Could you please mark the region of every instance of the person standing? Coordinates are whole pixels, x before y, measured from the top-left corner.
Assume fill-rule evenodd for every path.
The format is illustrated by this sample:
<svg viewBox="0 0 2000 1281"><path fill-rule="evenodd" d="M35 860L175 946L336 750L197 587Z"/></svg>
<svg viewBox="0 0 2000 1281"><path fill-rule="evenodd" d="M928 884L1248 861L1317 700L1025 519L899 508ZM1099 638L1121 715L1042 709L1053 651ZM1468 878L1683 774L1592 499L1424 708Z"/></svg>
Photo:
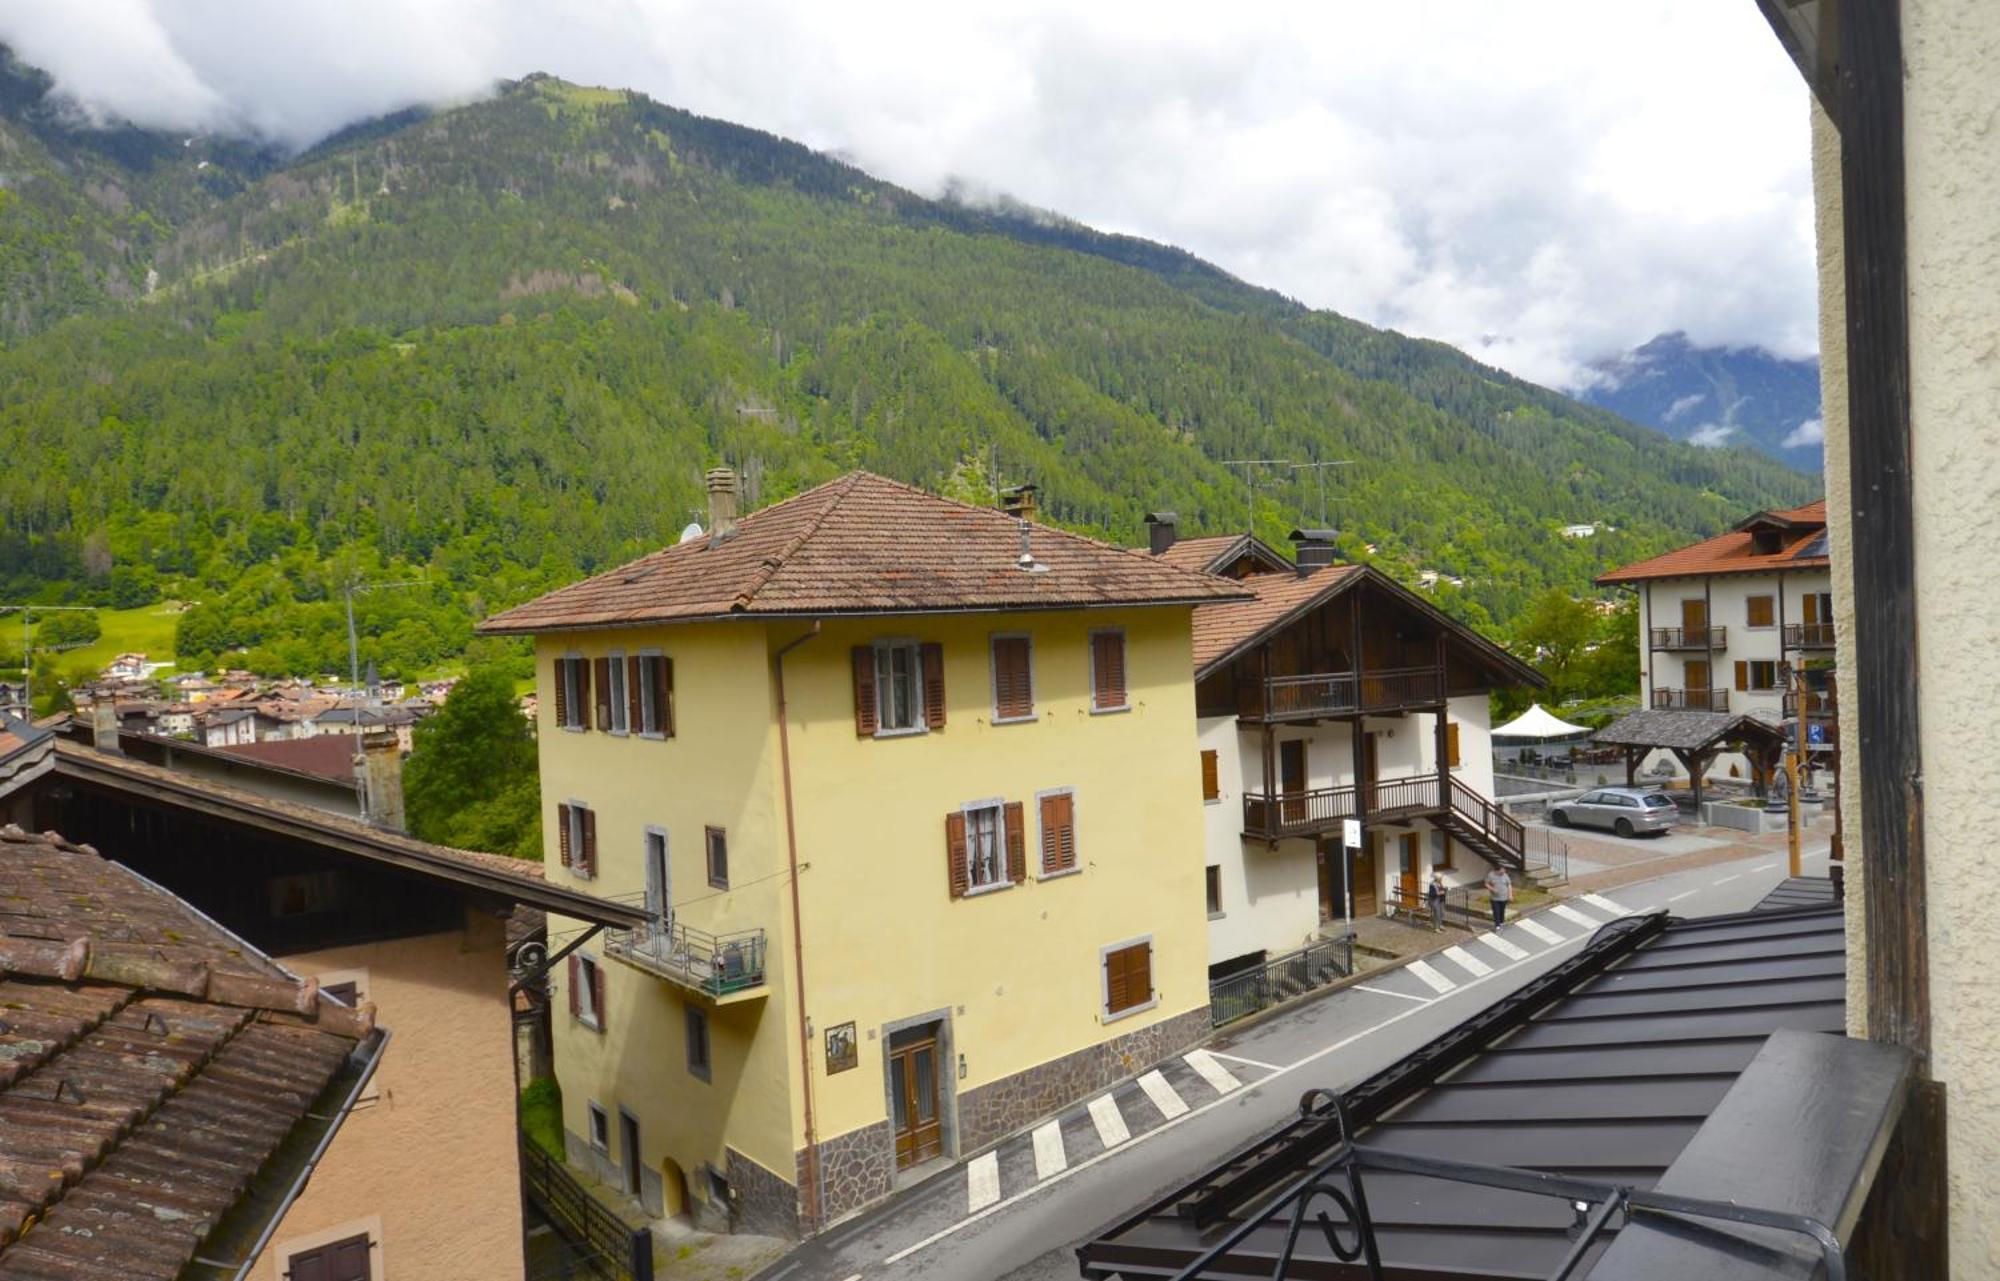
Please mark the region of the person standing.
<svg viewBox="0 0 2000 1281"><path fill-rule="evenodd" d="M1430 912L1434 932L1442 932L1444 927L1444 915L1447 891L1442 873L1434 873L1431 882L1427 889L1426 897Z"/></svg>
<svg viewBox="0 0 2000 1281"><path fill-rule="evenodd" d="M1496 929L1504 924L1507 911L1513 895L1511 879L1505 867L1497 866L1486 876L1484 884L1491 902L1493 922Z"/></svg>

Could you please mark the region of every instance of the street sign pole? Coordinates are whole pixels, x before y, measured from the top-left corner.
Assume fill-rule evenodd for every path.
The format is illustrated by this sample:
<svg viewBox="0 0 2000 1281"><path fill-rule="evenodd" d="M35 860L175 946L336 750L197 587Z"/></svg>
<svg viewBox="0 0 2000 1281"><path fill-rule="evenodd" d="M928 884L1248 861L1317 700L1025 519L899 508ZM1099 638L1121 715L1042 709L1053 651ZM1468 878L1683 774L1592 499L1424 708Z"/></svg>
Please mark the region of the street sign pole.
<svg viewBox="0 0 2000 1281"><path fill-rule="evenodd" d="M1353 889L1354 857L1361 844L1361 825L1359 819L1343 819L1343 898L1345 937L1353 938L1353 924L1354 900Z"/></svg>

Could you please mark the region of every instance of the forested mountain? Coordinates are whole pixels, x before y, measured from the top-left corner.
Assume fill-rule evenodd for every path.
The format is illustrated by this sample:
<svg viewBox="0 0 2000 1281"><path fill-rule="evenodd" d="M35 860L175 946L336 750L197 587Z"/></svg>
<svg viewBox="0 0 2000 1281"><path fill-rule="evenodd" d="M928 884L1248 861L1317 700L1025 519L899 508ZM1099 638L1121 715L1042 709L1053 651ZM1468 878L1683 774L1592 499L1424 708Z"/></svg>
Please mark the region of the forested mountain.
<svg viewBox="0 0 2000 1281"><path fill-rule="evenodd" d="M182 623L183 663L242 646L266 669L344 667L340 583L424 576L429 586L361 597L365 647L394 675L451 657L479 614L669 540L699 511L702 468L730 460L766 503L857 465L958 492L1033 480L1052 519L1119 541L1139 542L1144 511L1168 507L1193 531L1255 526L1271 538L1319 512L1314 474L1265 468L1251 513L1233 459L1353 460L1327 482L1347 551L1404 574L1431 567L1467 580L1445 603L1482 623L1507 620L1550 583L1581 591L1599 569L1720 528L1752 508L1803 502L1817 485L1749 451L1695 449L1480 364L1458 352L1310 310L1168 247L1099 233L1034 211L926 200L796 144L627 95L533 76L465 108L368 124L280 165L251 146L133 134L124 145L66 126L17 70L0 111L0 272L34 286L8 314L0 358L0 440L16 465L0 475L0 591L130 602L158 591L202 601ZM1563 541L1554 530L1584 520L1614 527L1594 540Z"/></svg>
<svg viewBox="0 0 2000 1281"><path fill-rule="evenodd" d="M1819 371L1817 360L1783 358L1755 347L1706 347L1694 345L1683 332L1659 335L1637 349L1592 365L1600 381L1582 393L1582 399L1680 439L1702 444L1746 445L1788 465L1818 477L1823 465Z"/></svg>

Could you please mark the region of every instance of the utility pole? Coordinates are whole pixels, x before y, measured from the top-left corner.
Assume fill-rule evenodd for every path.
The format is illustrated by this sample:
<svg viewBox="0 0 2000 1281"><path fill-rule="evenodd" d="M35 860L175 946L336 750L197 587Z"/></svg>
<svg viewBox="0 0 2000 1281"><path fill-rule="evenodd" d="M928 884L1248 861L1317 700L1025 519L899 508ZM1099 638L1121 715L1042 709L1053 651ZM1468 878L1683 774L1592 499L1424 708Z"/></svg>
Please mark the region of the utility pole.
<svg viewBox="0 0 2000 1281"><path fill-rule="evenodd" d="M1795 739L1792 750L1787 755L1788 809L1788 852L1789 876L1796 878L1802 875L1800 792L1803 762L1807 751L1807 705L1808 693L1803 665L1794 665L1791 673L1795 702Z"/></svg>
<svg viewBox="0 0 2000 1281"><path fill-rule="evenodd" d="M1319 527L1323 530L1329 528L1324 482L1326 469L1355 465L1351 459L1338 461L1320 461L1291 465L1292 471L1305 470L1314 470L1317 481L1319 504Z"/></svg>
<svg viewBox="0 0 2000 1281"><path fill-rule="evenodd" d="M0 603L0 610L15 609L21 611L23 644L22 649L23 703L29 720L33 720L32 691L31 621L35 612L83 612L96 613L96 607L84 606L60 606L20 603ZM57 651L78 646L43 646L45 650Z"/></svg>
<svg viewBox="0 0 2000 1281"><path fill-rule="evenodd" d="M1251 469L1258 467L1294 467L1290 460L1268 459L1241 459L1239 460L1224 460L1221 465L1228 467L1240 467L1244 469L1243 475L1246 487L1246 516L1245 533L1254 536L1254 474Z"/></svg>

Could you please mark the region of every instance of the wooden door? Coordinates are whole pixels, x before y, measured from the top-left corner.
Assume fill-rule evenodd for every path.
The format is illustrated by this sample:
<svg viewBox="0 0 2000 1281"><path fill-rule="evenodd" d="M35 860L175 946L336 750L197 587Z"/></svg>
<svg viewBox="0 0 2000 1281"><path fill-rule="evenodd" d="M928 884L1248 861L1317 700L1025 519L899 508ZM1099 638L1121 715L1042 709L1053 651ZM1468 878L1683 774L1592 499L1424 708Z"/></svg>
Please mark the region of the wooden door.
<svg viewBox="0 0 2000 1281"><path fill-rule="evenodd" d="M1705 639L1701 634L1707 628L1707 602L1703 599L1683 599L1681 603L1682 626L1685 638L1688 643L1705 643Z"/></svg>
<svg viewBox="0 0 2000 1281"><path fill-rule="evenodd" d="M1399 877L1402 899L1405 907L1414 910L1421 905L1420 862L1420 838L1418 833L1402 833L1398 838Z"/></svg>
<svg viewBox="0 0 2000 1281"><path fill-rule="evenodd" d="M1317 844L1317 877L1319 908L1319 920L1322 925L1343 914L1345 891L1342 883L1345 869L1345 854L1337 838L1321 838Z"/></svg>
<svg viewBox="0 0 2000 1281"><path fill-rule="evenodd" d="M1378 776L1378 757L1377 736L1373 733L1367 733L1362 738L1362 757L1359 770L1362 797L1361 804L1364 813L1373 813L1378 807L1377 791L1374 786Z"/></svg>
<svg viewBox="0 0 2000 1281"><path fill-rule="evenodd" d="M622 1163L621 1168L623 1188L628 1196L638 1197L641 1190L640 1135L638 1122L633 1116L620 1109L620 1143Z"/></svg>
<svg viewBox="0 0 2000 1281"><path fill-rule="evenodd" d="M935 1032L922 1033L901 1044L892 1038L889 1063L892 1116L897 1167L907 1168L942 1155L942 1138L938 1092L938 1046Z"/></svg>
<svg viewBox="0 0 2000 1281"><path fill-rule="evenodd" d="M1287 740L1279 744L1280 756L1280 791L1286 798L1283 807L1283 821L1290 825L1305 822L1307 806L1304 794L1307 789L1306 776L1306 742L1302 740Z"/></svg>
<svg viewBox="0 0 2000 1281"><path fill-rule="evenodd" d="M1688 691L1705 691L1711 688L1710 666L1706 660L1687 660L1684 665L1684 685Z"/></svg>
<svg viewBox="0 0 2000 1281"><path fill-rule="evenodd" d="M1822 611L1822 596L1831 594L1808 593L1803 596L1803 620L1809 627L1829 619L1830 611Z"/></svg>
<svg viewBox="0 0 2000 1281"><path fill-rule="evenodd" d="M1366 835L1363 846L1355 852L1353 859L1353 889L1354 913L1357 918L1371 916L1379 912L1379 861L1377 856L1381 834L1371 832Z"/></svg>

